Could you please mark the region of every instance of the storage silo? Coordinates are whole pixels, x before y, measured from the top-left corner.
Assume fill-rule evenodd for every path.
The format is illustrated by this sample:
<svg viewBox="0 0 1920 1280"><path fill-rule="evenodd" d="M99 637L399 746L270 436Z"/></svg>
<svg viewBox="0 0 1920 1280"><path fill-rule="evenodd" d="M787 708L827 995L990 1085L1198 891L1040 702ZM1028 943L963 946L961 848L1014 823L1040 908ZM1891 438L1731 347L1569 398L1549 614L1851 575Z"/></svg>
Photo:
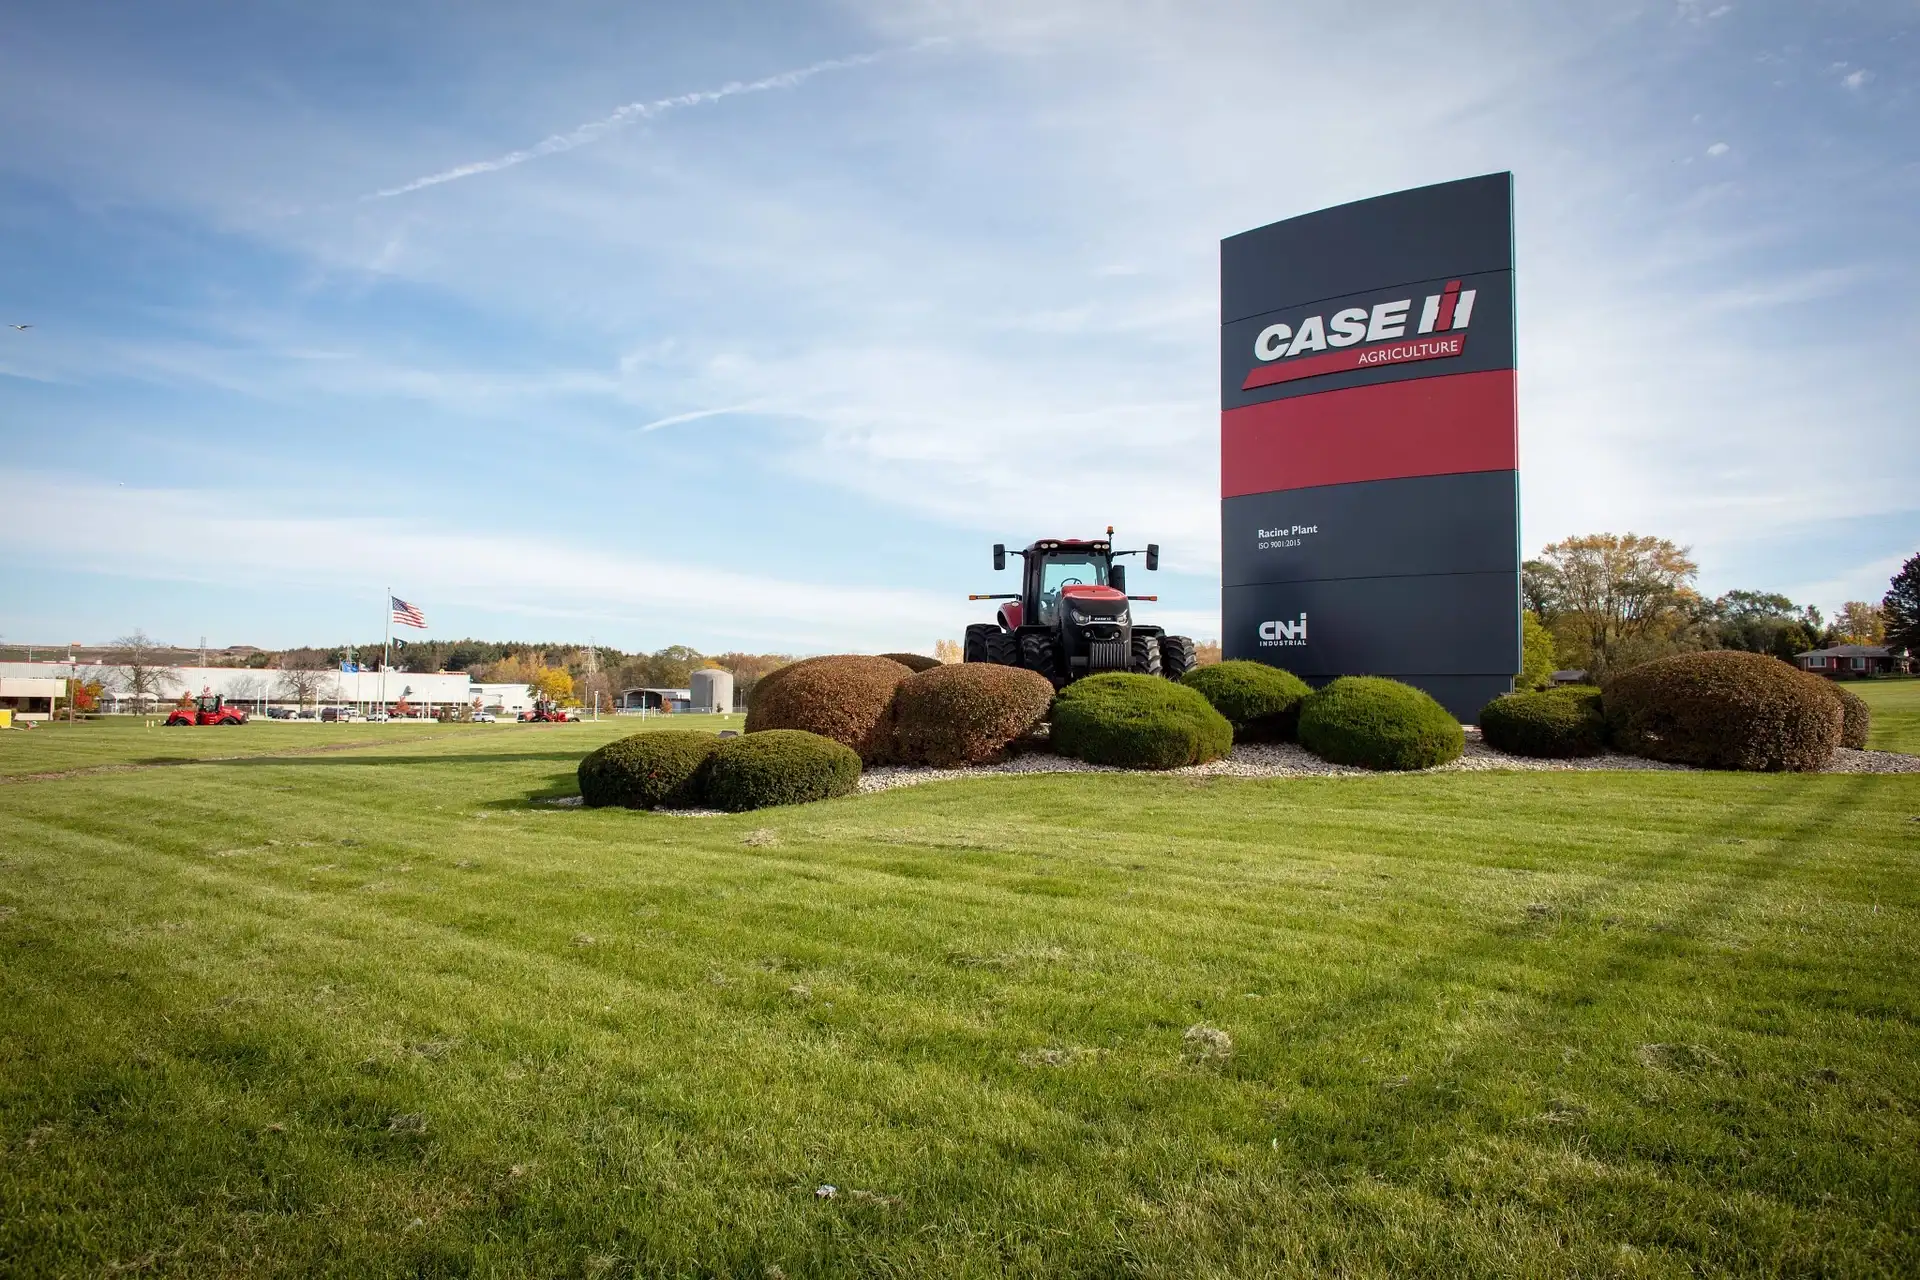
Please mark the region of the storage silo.
<svg viewBox="0 0 1920 1280"><path fill-rule="evenodd" d="M733 709L734 691L734 679L730 672L718 669L701 669L693 672L690 679L690 688L692 708L695 712L729 712Z"/></svg>

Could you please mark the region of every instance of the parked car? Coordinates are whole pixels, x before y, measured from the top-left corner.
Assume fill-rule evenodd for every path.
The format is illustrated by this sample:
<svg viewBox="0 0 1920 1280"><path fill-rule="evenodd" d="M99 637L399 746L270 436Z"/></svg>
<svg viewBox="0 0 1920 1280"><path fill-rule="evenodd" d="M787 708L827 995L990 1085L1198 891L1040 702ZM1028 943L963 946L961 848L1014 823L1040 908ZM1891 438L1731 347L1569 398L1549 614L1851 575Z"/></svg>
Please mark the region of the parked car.
<svg viewBox="0 0 1920 1280"><path fill-rule="evenodd" d="M473 723L497 723L497 716L492 712L484 709L475 711L471 718Z"/></svg>
<svg viewBox="0 0 1920 1280"><path fill-rule="evenodd" d="M380 710L376 710L369 713L366 718L368 722L388 722L391 718L387 712Z"/></svg>
<svg viewBox="0 0 1920 1280"><path fill-rule="evenodd" d="M322 710L320 718L324 721L331 722L345 722L360 721L365 719L357 709L348 707L330 707Z"/></svg>

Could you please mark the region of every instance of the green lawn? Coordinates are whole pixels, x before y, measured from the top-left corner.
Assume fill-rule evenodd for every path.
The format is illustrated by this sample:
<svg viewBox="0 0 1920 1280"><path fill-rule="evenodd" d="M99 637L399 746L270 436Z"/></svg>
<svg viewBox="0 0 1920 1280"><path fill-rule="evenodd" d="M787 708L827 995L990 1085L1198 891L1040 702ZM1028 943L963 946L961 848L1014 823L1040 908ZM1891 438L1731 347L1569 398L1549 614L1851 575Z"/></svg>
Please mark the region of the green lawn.
<svg viewBox="0 0 1920 1280"><path fill-rule="evenodd" d="M0 771L69 777L0 783L0 1275L178 1275L1483 1275L1920 1274L1920 777L1567 773L1252 782L1101 775L975 780L717 820L552 808L529 801L571 791L573 762L622 726L343 727L363 747L330 751L311 725L180 731L176 740L96 725L0 736ZM113 770L88 767L173 756L224 732L246 759ZM1230 1036L1230 1056L1197 1058L1182 1035L1200 1024Z"/></svg>
<svg viewBox="0 0 1920 1280"><path fill-rule="evenodd" d="M1847 682L1844 687L1861 696L1871 706L1873 719L1869 748L1920 754L1920 678Z"/></svg>

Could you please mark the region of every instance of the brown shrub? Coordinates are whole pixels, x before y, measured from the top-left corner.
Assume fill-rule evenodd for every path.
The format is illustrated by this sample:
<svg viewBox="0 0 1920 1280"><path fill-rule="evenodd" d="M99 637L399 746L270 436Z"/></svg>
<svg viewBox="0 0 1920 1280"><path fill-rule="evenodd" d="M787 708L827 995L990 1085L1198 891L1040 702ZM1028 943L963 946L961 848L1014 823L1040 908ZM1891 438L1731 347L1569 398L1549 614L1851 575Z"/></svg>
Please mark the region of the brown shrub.
<svg viewBox="0 0 1920 1280"><path fill-rule="evenodd" d="M1850 690L1838 685L1829 685L1841 705L1843 718L1843 725L1841 746L1857 750L1864 750L1871 730L1871 711L1868 703Z"/></svg>
<svg viewBox="0 0 1920 1280"><path fill-rule="evenodd" d="M746 727L747 733L776 729L804 730L832 739L854 750L865 764L883 763L890 757L892 745L891 708L895 689L912 674L906 666L886 658L861 655L839 655L806 659L781 668L762 678L753 691Z"/></svg>
<svg viewBox="0 0 1920 1280"><path fill-rule="evenodd" d="M1050 680L1036 672L988 663L941 664L910 677L896 689L894 708L895 748L899 761L945 767L983 763L1001 758L1009 745L1033 730L1045 717L1055 694Z"/></svg>
<svg viewBox="0 0 1920 1280"><path fill-rule="evenodd" d="M1768 655L1733 651L1707 651L1670 656L1622 671L1606 683L1603 702L1610 732L1617 748L1647 758L1714 768L1760 771L1816 771L1826 766L1840 742L1843 718L1838 701L1824 682Z"/></svg>
<svg viewBox="0 0 1920 1280"><path fill-rule="evenodd" d="M911 671L918 673L943 665L939 659L915 653L892 652L879 655L908 667Z"/></svg>

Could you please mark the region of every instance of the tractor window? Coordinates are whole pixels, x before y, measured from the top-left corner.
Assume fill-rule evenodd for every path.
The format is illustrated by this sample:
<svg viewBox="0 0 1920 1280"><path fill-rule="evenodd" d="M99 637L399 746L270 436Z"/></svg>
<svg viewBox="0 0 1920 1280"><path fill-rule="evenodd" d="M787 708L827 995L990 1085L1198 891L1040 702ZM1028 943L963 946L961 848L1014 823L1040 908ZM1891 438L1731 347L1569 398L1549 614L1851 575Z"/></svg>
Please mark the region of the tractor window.
<svg viewBox="0 0 1920 1280"><path fill-rule="evenodd" d="M198 710L205 712L213 712L218 710L218 703L215 697L208 696L203 696L198 701Z"/></svg>
<svg viewBox="0 0 1920 1280"><path fill-rule="evenodd" d="M1043 564L1039 611L1041 624L1053 625L1057 619L1061 588L1070 585L1107 585L1107 563L1106 557L1059 557L1047 559Z"/></svg>

